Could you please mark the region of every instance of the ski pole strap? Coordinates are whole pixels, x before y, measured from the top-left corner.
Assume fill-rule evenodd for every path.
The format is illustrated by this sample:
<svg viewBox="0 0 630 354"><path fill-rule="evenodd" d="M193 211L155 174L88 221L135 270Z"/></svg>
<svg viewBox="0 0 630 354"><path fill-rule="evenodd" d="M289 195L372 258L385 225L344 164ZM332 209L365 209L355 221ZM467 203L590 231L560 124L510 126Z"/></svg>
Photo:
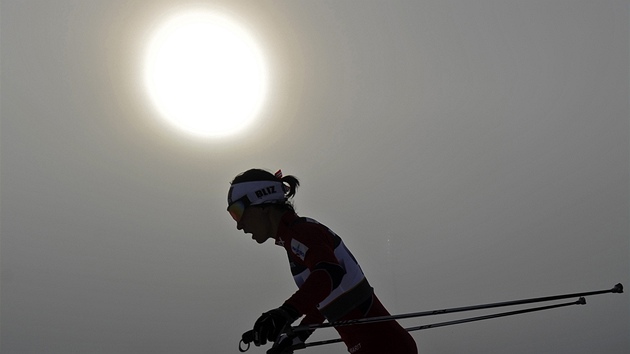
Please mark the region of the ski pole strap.
<svg viewBox="0 0 630 354"><path fill-rule="evenodd" d="M250 342L246 343L241 339L239 343L239 350L242 354L243 353L249 350L250 346ZM247 347L243 347L244 343L246 346Z"/></svg>
<svg viewBox="0 0 630 354"><path fill-rule="evenodd" d="M253 330L249 330L242 335L242 338L239 343L239 351L242 352L246 352L250 347L250 343L254 341L254 332ZM246 347L243 346L246 345Z"/></svg>

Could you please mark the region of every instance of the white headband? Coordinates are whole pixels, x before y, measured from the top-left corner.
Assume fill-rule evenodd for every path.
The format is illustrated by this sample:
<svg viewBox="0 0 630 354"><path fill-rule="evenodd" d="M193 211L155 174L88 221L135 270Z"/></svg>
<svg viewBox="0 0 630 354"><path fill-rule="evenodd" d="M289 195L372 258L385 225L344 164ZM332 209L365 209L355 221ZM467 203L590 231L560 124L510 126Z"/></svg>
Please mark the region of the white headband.
<svg viewBox="0 0 630 354"><path fill-rule="evenodd" d="M276 181L254 181L252 182L246 182L234 184L232 185L228 194L228 205L230 205L234 202L245 196L249 199L250 205L256 205L275 202L283 202L286 200L285 195L285 188L282 182Z"/></svg>

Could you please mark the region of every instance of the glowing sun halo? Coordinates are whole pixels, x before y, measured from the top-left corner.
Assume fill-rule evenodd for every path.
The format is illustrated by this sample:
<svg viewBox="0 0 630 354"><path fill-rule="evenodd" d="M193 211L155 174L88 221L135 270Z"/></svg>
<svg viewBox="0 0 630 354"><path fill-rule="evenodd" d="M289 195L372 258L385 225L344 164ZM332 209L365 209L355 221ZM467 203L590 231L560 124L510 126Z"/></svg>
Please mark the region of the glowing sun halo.
<svg viewBox="0 0 630 354"><path fill-rule="evenodd" d="M240 130L253 120L261 108L267 88L267 74L262 54L253 39L240 27L226 17L204 11L196 11L182 14L172 18L163 24L155 33L149 44L144 69L144 81L150 97L159 112L165 119L184 131L200 136L216 137L229 135Z"/></svg>

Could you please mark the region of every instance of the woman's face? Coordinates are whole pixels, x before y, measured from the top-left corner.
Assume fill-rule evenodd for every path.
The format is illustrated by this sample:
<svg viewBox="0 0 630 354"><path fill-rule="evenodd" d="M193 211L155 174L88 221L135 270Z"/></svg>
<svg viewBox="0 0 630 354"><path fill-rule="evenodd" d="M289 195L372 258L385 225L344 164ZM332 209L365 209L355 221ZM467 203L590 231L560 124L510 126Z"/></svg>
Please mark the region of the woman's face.
<svg viewBox="0 0 630 354"><path fill-rule="evenodd" d="M269 217L269 211L271 208L256 206L249 206L244 211L241 219L237 223L237 229L242 230L247 234L252 234L252 239L261 244L268 240L269 238L273 238L272 232L271 221Z"/></svg>

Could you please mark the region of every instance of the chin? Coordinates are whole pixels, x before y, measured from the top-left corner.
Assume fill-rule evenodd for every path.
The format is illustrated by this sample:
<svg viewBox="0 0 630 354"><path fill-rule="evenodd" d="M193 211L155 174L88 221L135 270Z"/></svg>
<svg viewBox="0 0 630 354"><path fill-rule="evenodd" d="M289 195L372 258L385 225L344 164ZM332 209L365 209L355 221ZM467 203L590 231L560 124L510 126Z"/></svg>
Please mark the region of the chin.
<svg viewBox="0 0 630 354"><path fill-rule="evenodd" d="M269 237L265 237L261 238L260 237L256 237L254 238L257 243L262 244L266 242L268 239L269 241Z"/></svg>

